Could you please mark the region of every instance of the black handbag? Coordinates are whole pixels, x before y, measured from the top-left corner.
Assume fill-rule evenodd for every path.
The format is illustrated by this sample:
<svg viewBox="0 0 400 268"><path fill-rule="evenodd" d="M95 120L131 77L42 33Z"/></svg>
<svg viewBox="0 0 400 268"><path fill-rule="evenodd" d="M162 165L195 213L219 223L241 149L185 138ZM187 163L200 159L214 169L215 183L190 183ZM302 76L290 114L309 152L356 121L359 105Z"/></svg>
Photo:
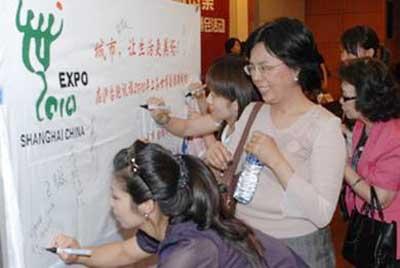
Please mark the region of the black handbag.
<svg viewBox="0 0 400 268"><path fill-rule="evenodd" d="M347 232L344 243L342 253L345 259L357 267L368 268L392 268L396 267L397 229L396 222L392 222L390 223L384 222L384 217L381 206L374 187L370 185L371 200L371 204L365 203L360 214L355 207L349 220ZM381 221L373 219L374 212L377 211Z"/></svg>

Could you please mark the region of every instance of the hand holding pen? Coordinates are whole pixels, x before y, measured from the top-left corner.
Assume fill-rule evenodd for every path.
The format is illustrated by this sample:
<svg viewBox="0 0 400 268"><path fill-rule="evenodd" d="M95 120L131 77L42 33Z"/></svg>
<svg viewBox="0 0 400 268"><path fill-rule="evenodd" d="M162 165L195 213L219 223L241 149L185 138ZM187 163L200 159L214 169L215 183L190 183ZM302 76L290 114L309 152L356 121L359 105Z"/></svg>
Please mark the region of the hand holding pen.
<svg viewBox="0 0 400 268"><path fill-rule="evenodd" d="M199 82L196 82L189 84L188 88L189 92L185 94L185 97L191 97L200 98L204 97L205 99L205 92L206 84L202 84Z"/></svg>
<svg viewBox="0 0 400 268"><path fill-rule="evenodd" d="M80 249L80 245L78 241L74 238L67 236L63 234L58 234L54 239L50 246L52 246L48 249L45 249L52 252L56 251L55 253L66 263L68 264L77 263L79 256L81 256L85 254L72 254L71 248L72 249ZM82 252L80 250L79 253L90 253L88 252ZM78 253L78 251L75 251L75 253ZM70 250L65 250L65 249L69 249Z"/></svg>
<svg viewBox="0 0 400 268"><path fill-rule="evenodd" d="M154 97L152 97L148 99L146 104L145 105L141 105L141 107L149 110L151 115L155 122L159 124L160 125L164 125L168 123L171 118L169 114L170 114L170 110L166 104L165 103L163 99Z"/></svg>

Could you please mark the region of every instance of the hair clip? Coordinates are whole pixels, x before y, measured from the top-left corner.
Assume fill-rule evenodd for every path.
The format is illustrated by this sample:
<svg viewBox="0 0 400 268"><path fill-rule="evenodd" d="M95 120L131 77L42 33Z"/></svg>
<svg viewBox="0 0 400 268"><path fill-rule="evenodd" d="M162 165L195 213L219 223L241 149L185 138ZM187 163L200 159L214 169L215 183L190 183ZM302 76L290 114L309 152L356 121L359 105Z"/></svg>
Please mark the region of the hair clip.
<svg viewBox="0 0 400 268"><path fill-rule="evenodd" d="M177 160L180 172L180 175L178 179L178 188L183 189L181 188L185 188L188 185L189 177L187 168L185 163L183 159L182 160L182 155L178 155L176 158L176 160Z"/></svg>
<svg viewBox="0 0 400 268"><path fill-rule="evenodd" d="M131 164L132 172L135 173L139 170L139 167L136 163L135 158L133 158L130 160Z"/></svg>

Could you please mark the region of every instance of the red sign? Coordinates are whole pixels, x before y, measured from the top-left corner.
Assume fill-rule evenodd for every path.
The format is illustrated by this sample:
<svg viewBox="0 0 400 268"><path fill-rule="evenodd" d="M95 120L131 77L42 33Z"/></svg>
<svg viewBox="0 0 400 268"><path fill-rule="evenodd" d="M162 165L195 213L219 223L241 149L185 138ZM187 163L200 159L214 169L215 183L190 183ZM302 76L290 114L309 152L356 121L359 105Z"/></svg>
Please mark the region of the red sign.
<svg viewBox="0 0 400 268"><path fill-rule="evenodd" d="M204 76L209 66L215 59L224 55L225 53L224 48L224 44L229 35L229 0L178 0L178 2L182 2L188 4L195 4L200 6L201 10L201 54L202 76Z"/></svg>

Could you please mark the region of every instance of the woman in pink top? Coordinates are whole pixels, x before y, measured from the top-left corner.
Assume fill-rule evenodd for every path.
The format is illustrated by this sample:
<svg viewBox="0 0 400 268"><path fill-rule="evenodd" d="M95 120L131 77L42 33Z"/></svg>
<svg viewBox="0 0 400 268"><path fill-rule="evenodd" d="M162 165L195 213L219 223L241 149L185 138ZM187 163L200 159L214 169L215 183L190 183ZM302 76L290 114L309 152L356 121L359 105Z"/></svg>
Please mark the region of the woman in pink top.
<svg viewBox="0 0 400 268"><path fill-rule="evenodd" d="M373 185L383 208L384 220L388 222L395 221L398 225L400 221L400 197L399 193L400 187L400 90L391 75L388 69L381 61L370 58L362 58L349 61L340 67L340 76L342 80L342 87L343 95L341 102L344 112L348 118L357 120L353 131L353 163L358 159L358 164L347 163L345 170L345 180L347 184L346 195L346 202L349 213L355 208L360 211L363 204L370 201L370 186ZM365 131L366 140L364 148L355 154L355 149ZM397 246L397 259L400 259L400 247ZM398 229L397 245L400 243L400 233Z"/></svg>

